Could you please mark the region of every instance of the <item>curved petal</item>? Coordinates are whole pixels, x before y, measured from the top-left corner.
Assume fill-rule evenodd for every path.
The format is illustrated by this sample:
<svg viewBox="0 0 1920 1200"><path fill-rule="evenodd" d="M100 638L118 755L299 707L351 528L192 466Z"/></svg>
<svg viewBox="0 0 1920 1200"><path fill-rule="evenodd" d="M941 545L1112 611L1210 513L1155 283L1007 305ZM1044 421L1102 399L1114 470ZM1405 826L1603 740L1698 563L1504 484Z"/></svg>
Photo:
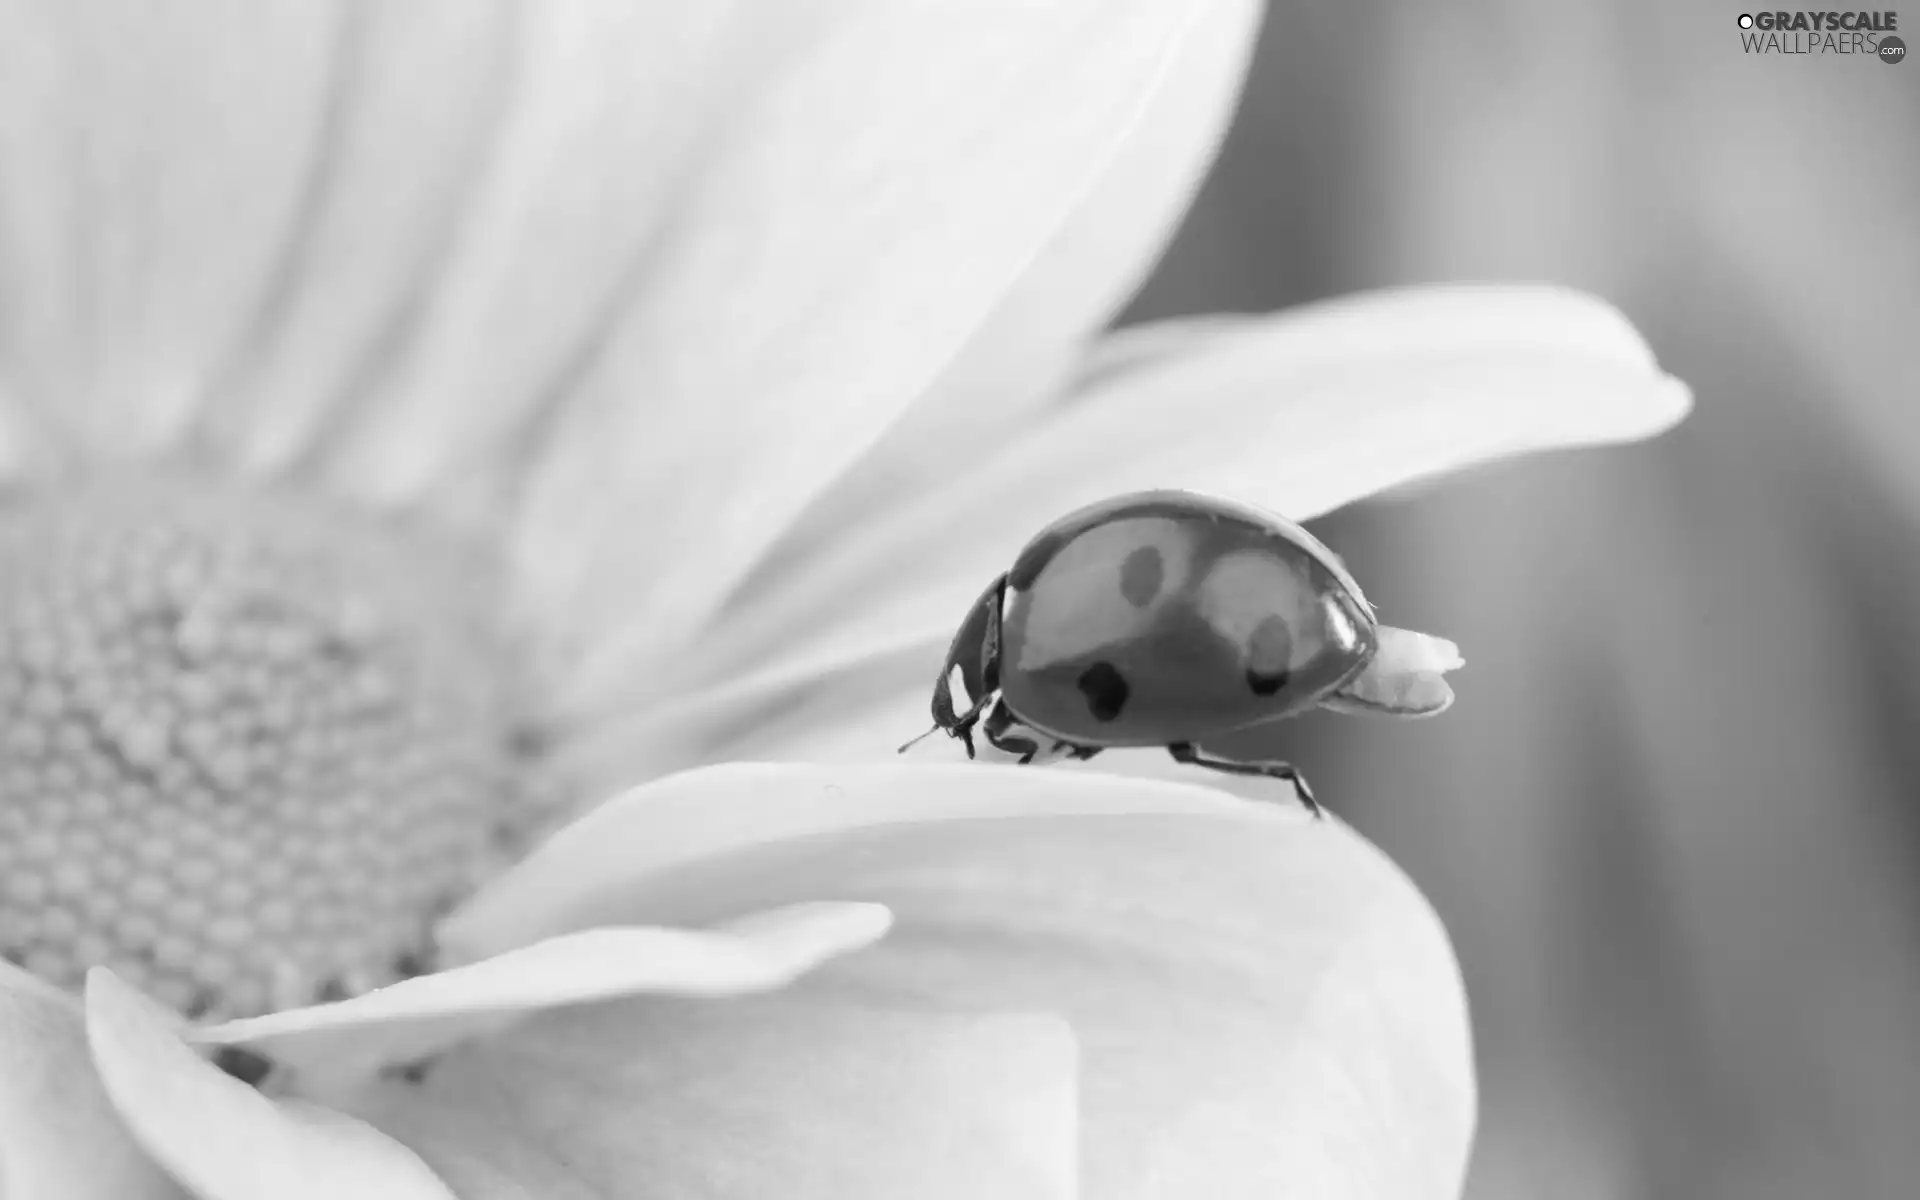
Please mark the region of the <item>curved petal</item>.
<svg viewBox="0 0 1920 1200"><path fill-rule="evenodd" d="M402 5L290 3L148 7L109 0L55 4L16 0L0 8L0 396L11 409L0 426L33 464L54 454L81 460L181 451L255 474L304 469L362 500L435 502L470 515L500 502L504 476L631 292L686 150L726 111L735 72L758 73L767 14L727 7L430 0Z"/></svg>
<svg viewBox="0 0 1920 1200"><path fill-rule="evenodd" d="M936 766L893 765L835 770L782 764L736 762L683 772L633 789L590 810L473 896L439 926L437 941L453 955L476 960L601 922L586 917L644 876L661 875L770 842L838 835L876 825L1030 816L1196 813L1251 822L1298 819L1250 807L1206 789L1188 786L1119 783L969 764Z"/></svg>
<svg viewBox="0 0 1920 1200"><path fill-rule="evenodd" d="M1618 312L1596 299L1556 287L1425 287L1366 295L1198 333L1192 354L1152 333L1119 335L1128 370L1096 373L1101 381L1040 428L1025 431L993 459L890 508L881 520L826 553L787 587L767 593L702 639L700 662L717 679L795 653L838 658L871 643L947 637L965 606L1046 522L1085 503L1132 489L1180 487L1231 495L1301 521L1405 482L1527 451L1644 438L1679 421L1690 403L1685 385L1660 372L1647 346ZM1159 347L1149 358L1129 353L1125 341L1154 337Z"/></svg>
<svg viewBox="0 0 1920 1200"><path fill-rule="evenodd" d="M934 381L1029 266L1114 156L1198 11L1144 0L1083 0L958 6L878 1L817 7L764 40L785 52L769 71L741 80L731 122L710 132L676 196L639 291L582 375L529 485L511 537L537 602L586 632L620 629L628 663L674 651L740 579L789 520ZM597 639L590 659L610 653Z"/></svg>
<svg viewBox="0 0 1920 1200"><path fill-rule="evenodd" d="M538 58L539 32L499 1L428 0L408 5L342 5L331 74L319 80L278 80L283 91L309 85L323 114L301 176L299 205L257 307L238 329L194 429L194 449L248 476L319 468L373 397L404 415L411 401L378 385L401 376L446 317L448 291L473 290L471 262L486 255L474 245L502 191L514 191L511 173L515 109L538 108L545 81L533 70L516 69L516 58ZM513 356L550 327L547 319L525 319L520 340L493 342L492 364L502 377L519 383L527 367ZM164 148L169 157L233 173L240 181L265 173L261 165L232 161L188 141ZM465 397L473 425L488 427L495 391L476 389ZM434 441L457 446L469 444L460 425L449 425Z"/></svg>
<svg viewBox="0 0 1920 1200"><path fill-rule="evenodd" d="M818 904L794 906L731 922L715 931L627 928L592 929L549 939L467 965L408 980L336 1003L283 1011L194 1030L188 1040L203 1045L244 1045L297 1072L303 1094L325 1095L373 1077L381 1068L415 1062L531 1012L640 993L695 996L724 996L778 989L828 959L866 946L883 935L890 921L885 909L873 905Z"/></svg>
<svg viewBox="0 0 1920 1200"><path fill-rule="evenodd" d="M32 411L58 443L91 456L117 457L149 451L178 433L271 286L284 243L299 222L305 188L328 117L326 97L350 31L345 6L329 3L150 5L113 0L9 0L0 7L0 364L0 394Z"/></svg>
<svg viewBox="0 0 1920 1200"><path fill-rule="evenodd" d="M468 1200L583 1200L644 1195L726 1200L980 1200L1075 1200L1077 1171L1075 1058L1072 1034L1058 1019L1026 1014L963 1015L916 1013L784 997L695 1004L666 1001L596 1005L559 1018L545 1017L449 1056L415 1089L388 1086L360 1099L356 1111L416 1148Z"/></svg>
<svg viewBox="0 0 1920 1200"><path fill-rule="evenodd" d="M57 1197L61 1200L184 1200L184 1193L138 1148L112 1106L89 1060L84 1018L78 1005L68 996L5 963L0 963L0 1196L23 1198Z"/></svg>
<svg viewBox="0 0 1920 1200"><path fill-rule="evenodd" d="M1165 248L1214 159L1237 104L1264 5L1257 0L1214 0L1191 33L1131 133L1097 185L939 380L802 515L741 585L743 595L776 583L822 544L836 540L887 504L950 472L953 464L991 453L1009 427L1018 426L1038 406L1059 397L1092 339L1114 318Z"/></svg>
<svg viewBox="0 0 1920 1200"><path fill-rule="evenodd" d="M430 294L422 296L379 370L354 392L351 427L336 432L325 469L340 487L395 503L425 498L464 517L496 517L548 422L647 276L657 237L673 237L671 202L696 147L723 128L744 76L766 68L756 44L765 16L758 5L665 5L566 2L506 5L496 38L478 39L468 3L447 6L447 30L418 29L414 58L394 61L389 99L422 111L448 105L438 74L434 89L419 88L420 73L446 58L457 83L484 84L486 90L458 98L480 138L441 136L447 155L461 150L467 176L453 196ZM363 100L365 152L389 151L398 138L386 126L394 114ZM411 183L411 167L392 159L366 163L362 190ZM335 238L354 239L365 213L336 204ZM387 22L426 25L408 4ZM336 284L323 295L338 306L355 298ZM325 269L333 247L315 244L315 263ZM629 405L647 412L652 398L629 394Z"/></svg>
<svg viewBox="0 0 1920 1200"><path fill-rule="evenodd" d="M202 1200L331 1200L351 1196L379 1197L383 1200L455 1200L454 1195L415 1154L362 1121L297 1101L274 1101L219 1070L180 1041L172 1016L100 967L88 974L87 1031L98 1073L117 1109L144 1147Z"/></svg>
<svg viewBox="0 0 1920 1200"><path fill-rule="evenodd" d="M747 760L782 761L885 760L903 740L927 728L932 687L952 631L866 644L851 639L818 647L823 654L797 653L691 692L672 703L615 713L558 738L538 767L543 774L538 793L582 797L591 804L634 783L712 763Z"/></svg>
<svg viewBox="0 0 1920 1200"><path fill-rule="evenodd" d="M1192 786L1030 769L967 767L717 768L640 789L555 842L466 915L470 937L483 922L594 923L610 919L717 919L797 896L880 900L897 915L886 942L827 969L781 998L857 1001L906 1013L1052 1011L1068 1020L1080 1045L1083 1194L1092 1197L1456 1197L1462 1180L1474 1102L1463 990L1442 929L1416 890L1378 853L1343 828ZM604 847L622 821L653 832L623 863ZM569 872L580 886L564 895L550 881Z"/></svg>

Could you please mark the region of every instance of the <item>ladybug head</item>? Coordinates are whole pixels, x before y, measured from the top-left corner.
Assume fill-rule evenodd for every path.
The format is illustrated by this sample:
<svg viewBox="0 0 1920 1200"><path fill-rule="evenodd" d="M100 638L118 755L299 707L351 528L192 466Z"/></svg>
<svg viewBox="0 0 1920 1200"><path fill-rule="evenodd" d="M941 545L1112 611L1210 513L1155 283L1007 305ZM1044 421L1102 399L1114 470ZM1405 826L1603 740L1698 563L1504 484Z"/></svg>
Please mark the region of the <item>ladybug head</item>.
<svg viewBox="0 0 1920 1200"><path fill-rule="evenodd" d="M899 748L901 753L935 731L966 739L978 717L999 689L1000 622L1007 580L1004 574L994 580L973 605L951 643L931 698L933 728Z"/></svg>

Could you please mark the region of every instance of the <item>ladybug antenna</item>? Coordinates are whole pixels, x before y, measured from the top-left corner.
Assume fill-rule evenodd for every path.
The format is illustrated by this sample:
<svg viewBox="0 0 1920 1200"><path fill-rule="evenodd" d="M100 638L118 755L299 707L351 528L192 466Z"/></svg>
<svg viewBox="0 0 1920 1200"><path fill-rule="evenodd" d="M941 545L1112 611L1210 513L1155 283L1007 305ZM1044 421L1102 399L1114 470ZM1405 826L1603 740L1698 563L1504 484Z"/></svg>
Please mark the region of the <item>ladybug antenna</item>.
<svg viewBox="0 0 1920 1200"><path fill-rule="evenodd" d="M940 727L936 725L925 732L903 744L898 748L897 752L902 754L928 737L939 731Z"/></svg>

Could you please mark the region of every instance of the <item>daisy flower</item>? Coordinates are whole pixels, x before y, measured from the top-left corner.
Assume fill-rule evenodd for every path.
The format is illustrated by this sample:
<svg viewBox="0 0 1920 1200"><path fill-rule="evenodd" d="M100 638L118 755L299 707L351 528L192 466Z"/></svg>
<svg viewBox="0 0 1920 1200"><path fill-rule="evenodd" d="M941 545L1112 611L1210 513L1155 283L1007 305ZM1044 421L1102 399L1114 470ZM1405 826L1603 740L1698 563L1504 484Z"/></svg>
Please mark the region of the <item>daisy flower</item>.
<svg viewBox="0 0 1920 1200"><path fill-rule="evenodd" d="M1042 770L892 756L917 727L952 624L1035 526L1088 499L1149 486L1221 491L1299 518L1498 455L1647 436L1680 417L1687 395L1604 303L1546 287L1433 288L1098 336L1178 219L1232 109L1258 13L1250 2L654 6L610 3L21 3L0 9L0 601L0 953L0 1192L36 1198L678 1196L1447 1196L1458 1189L1474 1112L1464 998L1443 931L1413 886L1351 832L1160 769Z"/></svg>

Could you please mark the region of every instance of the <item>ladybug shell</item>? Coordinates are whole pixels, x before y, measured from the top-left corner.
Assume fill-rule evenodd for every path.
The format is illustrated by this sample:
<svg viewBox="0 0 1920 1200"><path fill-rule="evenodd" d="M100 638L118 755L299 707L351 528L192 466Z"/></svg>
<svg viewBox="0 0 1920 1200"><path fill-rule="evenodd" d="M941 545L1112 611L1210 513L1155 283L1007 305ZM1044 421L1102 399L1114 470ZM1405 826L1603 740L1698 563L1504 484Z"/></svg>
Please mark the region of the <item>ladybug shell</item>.
<svg viewBox="0 0 1920 1200"><path fill-rule="evenodd" d="M999 658L1001 697L1021 721L1064 742L1086 746L1146 746L1185 742L1293 715L1312 707L1359 672L1376 651L1377 624L1362 594L1329 550L1298 526L1250 506L1185 492L1157 491L1117 497L1077 511L1052 524L1026 547L1007 576Z"/></svg>

